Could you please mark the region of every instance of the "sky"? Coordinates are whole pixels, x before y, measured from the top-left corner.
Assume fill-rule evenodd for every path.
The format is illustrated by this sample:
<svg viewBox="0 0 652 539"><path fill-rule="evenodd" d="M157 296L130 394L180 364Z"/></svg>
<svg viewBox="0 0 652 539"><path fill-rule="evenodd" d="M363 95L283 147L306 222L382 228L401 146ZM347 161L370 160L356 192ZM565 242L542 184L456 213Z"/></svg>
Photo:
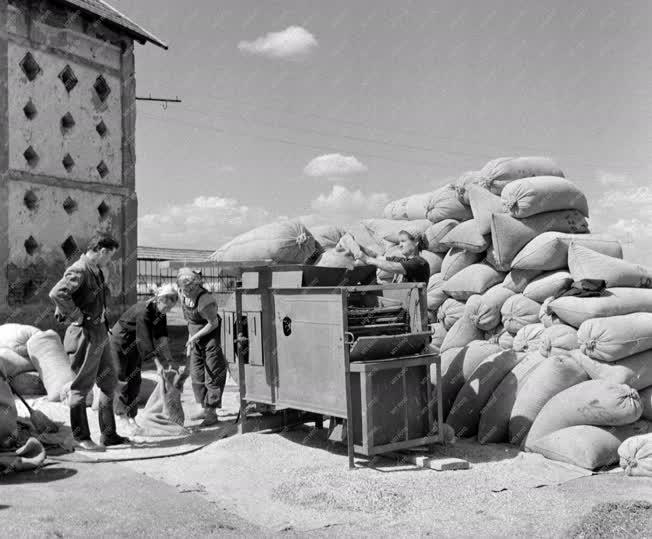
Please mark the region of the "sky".
<svg viewBox="0 0 652 539"><path fill-rule="evenodd" d="M652 265L652 139L650 134L652 71L652 3L646 0L611 2L546 0L539 1L333 0L192 0L112 0L111 4L169 44L168 52L151 44L136 47L137 96L179 97L183 102L167 106L139 101L137 107L137 183L140 245L214 249L241 232L278 219L301 218L308 226L325 223L346 224L366 217L381 217L384 205L392 199L429 191L456 179L463 171L480 169L488 160L501 156L543 155L552 157L589 198L591 231L617 235L625 244L626 259Z"/></svg>

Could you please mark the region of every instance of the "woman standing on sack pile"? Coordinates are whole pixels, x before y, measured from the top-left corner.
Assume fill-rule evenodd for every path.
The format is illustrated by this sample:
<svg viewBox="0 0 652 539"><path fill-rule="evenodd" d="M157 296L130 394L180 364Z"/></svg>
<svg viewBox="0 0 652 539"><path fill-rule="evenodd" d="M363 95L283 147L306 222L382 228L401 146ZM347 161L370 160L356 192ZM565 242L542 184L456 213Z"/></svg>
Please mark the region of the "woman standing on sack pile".
<svg viewBox="0 0 652 539"><path fill-rule="evenodd" d="M203 419L202 426L210 426L218 423L217 409L222 407L222 398L227 376L227 364L224 357L220 341L220 330L221 320L218 314L216 298L204 287L201 273L188 268L181 268L178 273L177 280L184 317L188 325L189 338L186 344L186 353L188 357L190 376L196 401L202 408L201 412L191 416L191 419Z"/></svg>
<svg viewBox="0 0 652 539"><path fill-rule="evenodd" d="M118 390L115 404L116 416L130 430L138 429L135 419L138 409L138 401L142 380L141 374L143 362L152 359L157 360L162 357L168 364L174 363L168 344L167 319L166 314L176 306L179 298L177 291L171 284L165 284L158 289L154 298L138 302L124 312L112 329L111 342L118 359L118 378L122 387Z"/></svg>

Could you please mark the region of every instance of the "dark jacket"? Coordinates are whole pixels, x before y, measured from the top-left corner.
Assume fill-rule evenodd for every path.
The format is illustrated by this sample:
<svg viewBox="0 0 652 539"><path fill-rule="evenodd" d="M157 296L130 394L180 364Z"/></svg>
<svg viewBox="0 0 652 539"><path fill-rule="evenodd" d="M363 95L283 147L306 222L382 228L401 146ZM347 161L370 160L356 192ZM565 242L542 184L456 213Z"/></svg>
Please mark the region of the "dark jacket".
<svg viewBox="0 0 652 539"><path fill-rule="evenodd" d="M167 329L167 318L165 314L158 311L155 298L135 303L124 313L112 328L112 341L115 347L125 354L129 353L135 348L143 361L147 360L156 355L156 340L168 336Z"/></svg>

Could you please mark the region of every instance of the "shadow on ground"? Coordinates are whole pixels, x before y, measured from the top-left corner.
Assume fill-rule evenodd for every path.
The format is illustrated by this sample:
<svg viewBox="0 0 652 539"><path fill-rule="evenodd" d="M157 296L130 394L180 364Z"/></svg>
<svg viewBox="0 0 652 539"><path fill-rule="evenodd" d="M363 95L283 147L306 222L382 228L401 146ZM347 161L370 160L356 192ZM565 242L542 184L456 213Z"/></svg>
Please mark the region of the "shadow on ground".
<svg viewBox="0 0 652 539"><path fill-rule="evenodd" d="M71 478L77 474L77 470L63 467L53 467L47 466L35 470L12 473L4 476L0 482L3 485L14 485L30 483L48 483ZM10 507L8 506L0 506L0 509Z"/></svg>

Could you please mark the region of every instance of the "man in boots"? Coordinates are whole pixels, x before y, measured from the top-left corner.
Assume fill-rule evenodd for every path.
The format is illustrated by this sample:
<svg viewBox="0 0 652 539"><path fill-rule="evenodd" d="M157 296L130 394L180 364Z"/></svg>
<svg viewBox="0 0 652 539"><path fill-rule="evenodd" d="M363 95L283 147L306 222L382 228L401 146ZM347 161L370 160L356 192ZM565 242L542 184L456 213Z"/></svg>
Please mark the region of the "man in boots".
<svg viewBox="0 0 652 539"><path fill-rule="evenodd" d="M69 319L72 323L67 329L65 339L68 349L72 343L75 353L71 354L72 362L71 366L76 375L70 386L68 397L71 424L74 438L79 449L90 451L102 451L107 446L119 445L130 442L117 434L113 409L113 400L117 385L117 370L109 339L109 325L106 316L106 297L109 292L103 271L119 246L118 242L108 234L99 233L91 239L85 253L65 271L64 276L51 290L50 297L55 304L55 317L59 323ZM100 445L95 444L91 439L86 410L86 398L95 383L101 389L99 404Z"/></svg>

